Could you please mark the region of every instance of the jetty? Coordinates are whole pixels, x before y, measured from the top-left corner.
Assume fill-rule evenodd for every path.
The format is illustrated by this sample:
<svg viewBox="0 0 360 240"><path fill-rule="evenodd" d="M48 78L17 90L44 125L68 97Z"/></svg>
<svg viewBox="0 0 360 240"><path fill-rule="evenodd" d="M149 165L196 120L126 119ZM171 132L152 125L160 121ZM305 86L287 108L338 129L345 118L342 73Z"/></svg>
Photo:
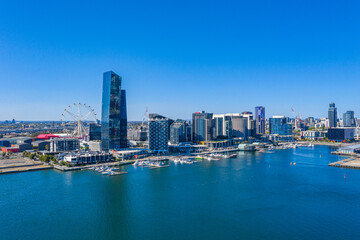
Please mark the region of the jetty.
<svg viewBox="0 0 360 240"><path fill-rule="evenodd" d="M35 161L25 158L17 158L15 159L4 159L0 160L0 174L5 174L16 173L32 171L41 170L51 169L53 168L51 165L47 165L40 162Z"/></svg>
<svg viewBox="0 0 360 240"><path fill-rule="evenodd" d="M359 158L355 158L351 157L352 158L349 158L341 160L328 164L328 166L335 167L345 168L360 169L360 160Z"/></svg>

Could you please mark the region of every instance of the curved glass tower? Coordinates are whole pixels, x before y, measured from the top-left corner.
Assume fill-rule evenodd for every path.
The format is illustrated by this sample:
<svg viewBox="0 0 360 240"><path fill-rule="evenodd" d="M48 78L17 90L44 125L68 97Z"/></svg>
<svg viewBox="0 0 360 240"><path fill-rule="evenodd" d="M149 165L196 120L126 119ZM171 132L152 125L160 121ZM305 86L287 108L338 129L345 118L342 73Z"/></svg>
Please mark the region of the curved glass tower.
<svg viewBox="0 0 360 240"><path fill-rule="evenodd" d="M124 96L122 98L121 81L122 81L121 77L112 71L108 71L103 74L103 81L102 104L101 127L101 137L102 149L106 151L112 149L118 149L122 148L127 147L127 121L126 110L125 91L123 91ZM123 121L125 117L126 121Z"/></svg>

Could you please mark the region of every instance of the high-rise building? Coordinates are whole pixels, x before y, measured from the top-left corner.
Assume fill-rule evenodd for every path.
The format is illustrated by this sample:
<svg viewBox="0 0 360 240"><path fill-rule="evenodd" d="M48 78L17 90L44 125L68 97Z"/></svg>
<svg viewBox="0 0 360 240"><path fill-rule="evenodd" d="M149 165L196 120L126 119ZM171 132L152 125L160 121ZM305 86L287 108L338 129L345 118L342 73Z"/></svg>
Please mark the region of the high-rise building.
<svg viewBox="0 0 360 240"><path fill-rule="evenodd" d="M158 115L153 118L152 118L150 113L149 118L149 150L156 152L166 152L168 149L168 139L169 125L169 121L167 118L160 116L162 117L157 117Z"/></svg>
<svg viewBox="0 0 360 240"><path fill-rule="evenodd" d="M168 132L167 137L168 135L168 140L170 140L170 128L171 124L175 121L174 120L167 117L165 117L159 114L155 113L150 113L149 115L149 119L164 119L168 120Z"/></svg>
<svg viewBox="0 0 360 240"><path fill-rule="evenodd" d="M121 90L120 113L120 148L125 148L128 146L127 135L127 115L126 96L126 90L121 89L123 90Z"/></svg>
<svg viewBox="0 0 360 240"><path fill-rule="evenodd" d="M216 138L224 136L224 117L215 117L213 118L214 128L214 138Z"/></svg>
<svg viewBox="0 0 360 240"><path fill-rule="evenodd" d="M202 113L198 112L193 113L192 119L193 133L193 141L195 142L208 141L212 139L212 120L213 114L211 113L206 113L203 111L201 112Z"/></svg>
<svg viewBox="0 0 360 240"><path fill-rule="evenodd" d="M182 142L186 142L187 140L187 125L188 125L186 121L178 119L173 123L171 124L170 129L170 142L173 144L178 144Z"/></svg>
<svg viewBox="0 0 360 240"><path fill-rule="evenodd" d="M101 135L102 147L104 151L111 149L118 149L127 147L127 133L126 106L126 100L125 91L121 91L121 77L112 71L108 71L103 74L103 81L102 104L101 131Z"/></svg>
<svg viewBox="0 0 360 240"><path fill-rule="evenodd" d="M287 124L287 119L283 116L274 116L271 118L269 118L269 132L270 134L287 135L292 135L292 125L288 123Z"/></svg>
<svg viewBox="0 0 360 240"><path fill-rule="evenodd" d="M328 114L329 124L329 128L332 128L337 127L337 108L335 107L335 103L330 103L329 105Z"/></svg>
<svg viewBox="0 0 360 240"><path fill-rule="evenodd" d="M248 119L246 117L240 116L231 116L232 132L232 137L236 137L247 138L248 129L247 127L248 123Z"/></svg>
<svg viewBox="0 0 360 240"><path fill-rule="evenodd" d="M253 122L253 113L251 112L245 111L247 112L243 112L242 115L243 117L247 118L247 137L255 137L256 130L255 129L255 124Z"/></svg>
<svg viewBox="0 0 360 240"><path fill-rule="evenodd" d="M79 149L80 147L80 143L79 139L75 138L52 138L50 142L50 152L60 152L71 151L75 151Z"/></svg>
<svg viewBox="0 0 360 240"><path fill-rule="evenodd" d="M265 107L261 106L257 106L256 108L255 106L255 113L256 129L256 133L259 134L265 134Z"/></svg>
<svg viewBox="0 0 360 240"><path fill-rule="evenodd" d="M98 124L94 123L90 123L89 126L89 140L92 141L97 140L101 140L101 126Z"/></svg>
<svg viewBox="0 0 360 240"><path fill-rule="evenodd" d="M347 111L347 112L343 114L343 126L346 127L356 127L356 123L354 113L354 111Z"/></svg>

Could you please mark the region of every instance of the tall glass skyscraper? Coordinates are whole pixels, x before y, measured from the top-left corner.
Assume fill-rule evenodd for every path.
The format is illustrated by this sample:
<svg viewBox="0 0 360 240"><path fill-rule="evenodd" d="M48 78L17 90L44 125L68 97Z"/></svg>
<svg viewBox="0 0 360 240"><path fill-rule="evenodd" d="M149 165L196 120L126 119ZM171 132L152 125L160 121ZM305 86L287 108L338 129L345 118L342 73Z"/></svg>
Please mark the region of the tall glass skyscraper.
<svg viewBox="0 0 360 240"><path fill-rule="evenodd" d="M337 108L335 107L335 103L330 103L329 105L328 114L329 124L329 128L332 128L337 127Z"/></svg>
<svg viewBox="0 0 360 240"><path fill-rule="evenodd" d="M106 151L110 149L118 149L122 148L127 147L127 124L126 103L126 99L125 90L121 90L121 77L112 71L108 71L103 74L103 81L102 104L101 127L101 135L102 149Z"/></svg>
<svg viewBox="0 0 360 240"><path fill-rule="evenodd" d="M355 117L354 115L354 111L347 111L347 112L343 114L343 123L344 127L356 127Z"/></svg>
<svg viewBox="0 0 360 240"><path fill-rule="evenodd" d="M255 106L255 113L256 129L256 133L259 134L265 134L265 107L261 106L257 106L256 108Z"/></svg>

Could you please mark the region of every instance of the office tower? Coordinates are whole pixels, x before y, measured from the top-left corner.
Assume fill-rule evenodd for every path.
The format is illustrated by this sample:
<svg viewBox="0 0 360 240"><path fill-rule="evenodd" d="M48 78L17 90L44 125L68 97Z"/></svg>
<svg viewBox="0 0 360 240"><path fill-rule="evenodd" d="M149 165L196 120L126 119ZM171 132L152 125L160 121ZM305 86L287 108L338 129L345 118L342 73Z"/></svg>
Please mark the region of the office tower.
<svg viewBox="0 0 360 240"><path fill-rule="evenodd" d="M168 132L167 137L168 135L168 140L170 140L170 128L171 124L175 121L174 120L169 118L156 113L150 113L149 116L149 120L150 118L153 119L164 119L168 120Z"/></svg>
<svg viewBox="0 0 360 240"><path fill-rule="evenodd" d="M118 149L123 148L127 146L127 141L126 137L127 135L126 104L126 100L125 91L121 91L121 77L112 71L108 71L103 74L103 81L102 104L101 131L102 148L106 151L110 149Z"/></svg>
<svg viewBox="0 0 360 240"><path fill-rule="evenodd" d="M247 136L248 129L247 127L248 123L248 119L242 116L231 116L232 132L232 137L237 137L246 138Z"/></svg>
<svg viewBox="0 0 360 240"><path fill-rule="evenodd" d="M126 96L126 90L121 89L121 98L120 105L121 103L120 110L120 148L124 148L128 147L127 134L127 115Z"/></svg>
<svg viewBox="0 0 360 240"><path fill-rule="evenodd" d="M192 125L188 122L187 126L186 127L186 140L187 142L191 142L192 140Z"/></svg>
<svg viewBox="0 0 360 240"><path fill-rule="evenodd" d="M287 122L287 118L286 118L283 116L274 116L271 118L269 118L269 130L270 134L287 135L292 135L292 125L288 123Z"/></svg>
<svg viewBox="0 0 360 240"><path fill-rule="evenodd" d="M332 128L337 127L337 108L335 107L335 103L330 103L329 105L328 114L329 124L329 128Z"/></svg>
<svg viewBox="0 0 360 240"><path fill-rule="evenodd" d="M196 142L207 141L211 140L212 130L212 120L213 114L211 113L206 113L203 111L201 112L202 113L198 112L193 113L192 119L193 131L193 141Z"/></svg>
<svg viewBox="0 0 360 240"><path fill-rule="evenodd" d="M256 108L255 106L255 113L256 129L256 133L259 134L265 134L265 107L261 106L257 106Z"/></svg>
<svg viewBox="0 0 360 240"><path fill-rule="evenodd" d="M343 114L343 126L346 127L356 127L355 117L354 115L354 111L347 111L347 112Z"/></svg>
<svg viewBox="0 0 360 240"><path fill-rule="evenodd" d="M169 123L168 119L160 115L154 114L155 115L149 114L149 150L156 152L166 152L168 149L168 141Z"/></svg>
<svg viewBox="0 0 360 240"><path fill-rule="evenodd" d="M224 117L215 117L213 118L214 128L214 138L216 138L224 136Z"/></svg>
<svg viewBox="0 0 360 240"><path fill-rule="evenodd" d="M92 141L97 140L101 140L101 125L94 123L90 123L89 126L89 140Z"/></svg>
<svg viewBox="0 0 360 240"><path fill-rule="evenodd" d="M186 142L187 140L187 125L188 125L186 121L178 119L175 122L171 124L170 129L170 143L173 144L178 144L182 142Z"/></svg>
<svg viewBox="0 0 360 240"><path fill-rule="evenodd" d="M225 116L224 119L224 136L229 137L227 138L232 138L232 126L231 117L229 116Z"/></svg>
<svg viewBox="0 0 360 240"><path fill-rule="evenodd" d="M256 122L255 120L251 120L250 123L250 125L248 129L248 136L251 137L256 137Z"/></svg>

